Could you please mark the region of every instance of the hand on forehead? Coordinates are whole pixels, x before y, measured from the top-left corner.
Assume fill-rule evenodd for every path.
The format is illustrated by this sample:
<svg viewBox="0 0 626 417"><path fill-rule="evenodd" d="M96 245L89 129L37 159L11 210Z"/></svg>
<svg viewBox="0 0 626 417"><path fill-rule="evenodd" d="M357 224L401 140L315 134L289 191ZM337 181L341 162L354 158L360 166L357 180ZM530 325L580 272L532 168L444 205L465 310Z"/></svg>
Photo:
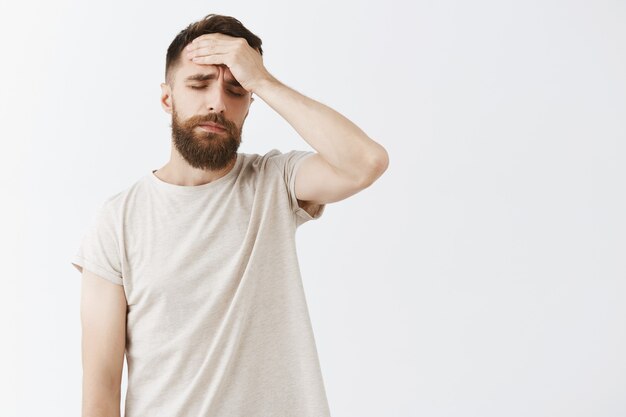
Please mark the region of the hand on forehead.
<svg viewBox="0 0 626 417"><path fill-rule="evenodd" d="M213 68L212 75L235 80L238 86L250 91L264 80L270 77L262 62L262 57L259 51L251 48L247 41L243 38L227 36L220 33L211 33L199 36L186 46L183 51L184 61L191 62L194 69L203 66L216 67L218 71L216 75Z"/></svg>
<svg viewBox="0 0 626 417"><path fill-rule="evenodd" d="M226 76L230 76L232 79L232 74L228 66L224 64L198 64L191 62L192 66L196 69L203 70L206 72L218 72L218 74Z"/></svg>

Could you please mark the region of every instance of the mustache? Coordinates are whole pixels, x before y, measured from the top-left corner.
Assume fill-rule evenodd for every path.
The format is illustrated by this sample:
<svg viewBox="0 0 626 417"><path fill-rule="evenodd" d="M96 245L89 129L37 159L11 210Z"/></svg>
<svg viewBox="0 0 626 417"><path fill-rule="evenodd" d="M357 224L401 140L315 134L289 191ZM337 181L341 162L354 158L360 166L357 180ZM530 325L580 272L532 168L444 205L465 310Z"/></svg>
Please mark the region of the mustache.
<svg viewBox="0 0 626 417"><path fill-rule="evenodd" d="M190 121L192 124L197 125L206 123L210 122L219 124L230 130L232 123L228 120L222 115L217 113L210 113L206 115L201 115L193 117Z"/></svg>

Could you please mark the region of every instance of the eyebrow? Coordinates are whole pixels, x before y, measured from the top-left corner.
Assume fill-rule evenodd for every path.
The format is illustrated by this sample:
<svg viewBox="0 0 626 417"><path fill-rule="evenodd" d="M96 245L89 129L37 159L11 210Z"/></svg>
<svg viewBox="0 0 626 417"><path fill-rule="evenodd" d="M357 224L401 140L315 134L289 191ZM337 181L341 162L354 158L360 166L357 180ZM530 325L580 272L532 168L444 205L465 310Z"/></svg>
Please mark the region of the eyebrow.
<svg viewBox="0 0 626 417"><path fill-rule="evenodd" d="M212 73L206 74L199 73L190 76L185 79L186 82L193 81L207 81L216 79L218 75L216 73ZM243 88L239 82L235 79L225 79L225 82L230 85L241 88Z"/></svg>

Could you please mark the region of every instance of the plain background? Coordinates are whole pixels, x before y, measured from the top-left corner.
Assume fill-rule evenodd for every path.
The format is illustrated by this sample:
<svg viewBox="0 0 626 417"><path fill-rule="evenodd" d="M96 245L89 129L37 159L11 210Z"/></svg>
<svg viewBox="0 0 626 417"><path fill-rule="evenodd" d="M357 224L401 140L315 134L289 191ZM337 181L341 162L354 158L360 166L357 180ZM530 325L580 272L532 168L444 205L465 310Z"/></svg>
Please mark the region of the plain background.
<svg viewBox="0 0 626 417"><path fill-rule="evenodd" d="M444 416L474 417L626 416L626 192L626 4L621 1L505 1L321 2L245 2L224 1L2 2L0 11L1 71L2 290L0 296L2 330L0 412L2 416L67 416L80 414L81 376L79 304L80 275L69 262L102 201L168 161L170 149L170 117L158 104L167 47L180 30L211 12L235 16L263 40L265 67L282 82L344 114L389 151L390 169L371 187L346 200L329 205L321 219L302 226L297 233L301 270L333 417ZM241 152L263 153L273 148L313 150L284 120L258 97L244 126Z"/></svg>

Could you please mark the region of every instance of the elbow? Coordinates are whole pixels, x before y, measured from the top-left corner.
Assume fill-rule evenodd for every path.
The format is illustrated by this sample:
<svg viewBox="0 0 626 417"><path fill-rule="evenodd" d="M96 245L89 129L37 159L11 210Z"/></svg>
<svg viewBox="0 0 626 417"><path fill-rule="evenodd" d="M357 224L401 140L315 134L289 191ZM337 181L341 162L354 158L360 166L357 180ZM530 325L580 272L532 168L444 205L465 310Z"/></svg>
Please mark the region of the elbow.
<svg viewBox="0 0 626 417"><path fill-rule="evenodd" d="M387 169L389 165L389 158L388 153L385 148L384 149L381 145L381 151L380 153L375 160L374 164L376 168L378 175L379 176L383 174Z"/></svg>
<svg viewBox="0 0 626 417"><path fill-rule="evenodd" d="M369 165L369 170L368 168L367 173L364 177L362 183L363 188L369 187L372 183L376 181L387 169L389 165L389 158L388 153L385 148L379 145L379 150L373 154L368 165Z"/></svg>

